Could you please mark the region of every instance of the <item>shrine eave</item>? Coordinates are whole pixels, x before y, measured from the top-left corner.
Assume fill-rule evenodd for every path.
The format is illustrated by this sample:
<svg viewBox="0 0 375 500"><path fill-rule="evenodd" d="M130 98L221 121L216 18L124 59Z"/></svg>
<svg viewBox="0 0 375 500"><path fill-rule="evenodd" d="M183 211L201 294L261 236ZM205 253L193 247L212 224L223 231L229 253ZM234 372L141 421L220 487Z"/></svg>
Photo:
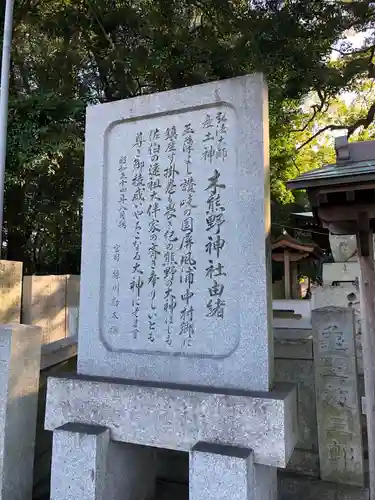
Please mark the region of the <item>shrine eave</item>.
<svg viewBox="0 0 375 500"><path fill-rule="evenodd" d="M287 182L287 187L292 190L324 187L333 186L354 186L358 184L375 183L375 160L371 160L331 164L302 174L294 179Z"/></svg>
<svg viewBox="0 0 375 500"><path fill-rule="evenodd" d="M299 253L302 259L309 257L312 258L319 258L322 251L317 245L313 244L306 244L299 241L287 234L283 234L272 245L272 256L274 260L278 260L277 254L281 254L286 250L293 253Z"/></svg>

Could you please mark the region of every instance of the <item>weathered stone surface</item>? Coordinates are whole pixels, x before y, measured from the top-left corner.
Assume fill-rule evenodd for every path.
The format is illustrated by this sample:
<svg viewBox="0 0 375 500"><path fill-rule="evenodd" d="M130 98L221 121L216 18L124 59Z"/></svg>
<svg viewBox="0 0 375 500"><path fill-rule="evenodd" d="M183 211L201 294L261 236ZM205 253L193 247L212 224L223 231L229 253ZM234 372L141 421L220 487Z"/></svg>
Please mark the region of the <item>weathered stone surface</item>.
<svg viewBox="0 0 375 500"><path fill-rule="evenodd" d="M279 495L279 500L365 500L369 500L369 491L365 488L355 487L347 485L336 484L316 479L305 477L299 477L283 473L279 473L278 483Z"/></svg>
<svg viewBox="0 0 375 500"><path fill-rule="evenodd" d="M351 307L355 313L355 319L356 333L360 332L360 296L358 287L353 283L339 283L334 286L327 286L327 285L315 287L312 293L311 306L312 310L321 308L334 306L339 307Z"/></svg>
<svg viewBox="0 0 375 500"><path fill-rule="evenodd" d="M245 391L221 391L195 387L170 385L166 386L147 383L98 379L78 376L70 378L49 378L47 398L45 426L47 430L53 430L69 422L85 423L110 428L112 439L117 441L185 451L190 451L198 441L215 442L220 444L244 447L253 449L256 463L280 467L285 467L295 446L297 425L295 389L285 385L267 393L253 393Z"/></svg>
<svg viewBox="0 0 375 500"><path fill-rule="evenodd" d="M300 359L312 360L313 354L312 339L302 340L280 339L275 339L275 359Z"/></svg>
<svg viewBox="0 0 375 500"><path fill-rule="evenodd" d="M5 260L0 260L0 324L20 323L21 319L21 308L22 286L22 262L9 261Z"/></svg>
<svg viewBox="0 0 375 500"><path fill-rule="evenodd" d="M235 500L277 500L277 472L275 468L268 467L254 464L252 451L246 449L207 443L198 443L190 453L189 498L193 500L225 500L229 498Z"/></svg>
<svg viewBox="0 0 375 500"><path fill-rule="evenodd" d="M148 500L153 496L155 483L155 461L153 455L153 450L122 443L115 443L110 440L110 430L101 427L78 424L67 424L54 431L51 482L51 500Z"/></svg>
<svg viewBox="0 0 375 500"><path fill-rule="evenodd" d="M213 444L200 443L193 448L190 454L189 491L189 498L192 500L225 500L229 498L236 500L254 500L254 491L251 491L254 483L254 470L253 453L249 450L241 448L226 447Z"/></svg>
<svg viewBox="0 0 375 500"><path fill-rule="evenodd" d="M87 112L83 235L78 370L81 374L251 390L269 390L273 380L273 355L269 239L270 212L269 193L267 92L263 77L257 74L90 107Z"/></svg>
<svg viewBox="0 0 375 500"><path fill-rule="evenodd" d="M329 481L362 486L364 478L363 469L363 454L357 372L354 336L354 313L352 309L340 307L328 307L312 311L312 317L314 337L314 354L318 432L321 478Z"/></svg>
<svg viewBox="0 0 375 500"><path fill-rule="evenodd" d="M301 449L312 450L318 450L316 411L315 395L314 372L313 361L306 360L278 359L275 362L275 377L278 382L282 382L293 383L297 385L298 411L298 440L297 447Z"/></svg>
<svg viewBox="0 0 375 500"><path fill-rule="evenodd" d="M41 333L40 328L17 324L0 325L0 498L8 500L17 500L31 498L33 483L33 467L38 398L40 366L40 339Z"/></svg>
<svg viewBox="0 0 375 500"><path fill-rule="evenodd" d="M361 329L360 298L359 289L354 283L340 283L335 286L324 286L314 288L312 295L312 309L317 309L328 306L349 307L353 309L355 314L355 323L356 335L355 342L356 346L357 368L359 374L363 374L363 361L362 352Z"/></svg>

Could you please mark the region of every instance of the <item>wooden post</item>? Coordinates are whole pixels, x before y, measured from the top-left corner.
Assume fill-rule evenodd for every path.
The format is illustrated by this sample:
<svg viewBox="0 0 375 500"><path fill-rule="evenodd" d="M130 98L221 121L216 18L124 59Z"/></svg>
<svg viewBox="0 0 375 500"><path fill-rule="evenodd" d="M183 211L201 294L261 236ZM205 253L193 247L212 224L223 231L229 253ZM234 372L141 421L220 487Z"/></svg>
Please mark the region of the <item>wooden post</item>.
<svg viewBox="0 0 375 500"><path fill-rule="evenodd" d="M290 299L291 297L291 278L290 259L290 255L288 251L289 250L284 250L284 277L285 295L285 299Z"/></svg>
<svg viewBox="0 0 375 500"><path fill-rule="evenodd" d="M296 261L291 263L291 298L294 299L299 299L301 298L300 293L300 286L298 280L298 262Z"/></svg>
<svg viewBox="0 0 375 500"><path fill-rule="evenodd" d="M370 229L368 213L360 213L358 219L357 245L358 251L358 259L360 267L360 300L362 323L362 338L366 404L367 431L368 437L369 472L370 492L370 500L375 500L375 275L373 257L373 235Z"/></svg>

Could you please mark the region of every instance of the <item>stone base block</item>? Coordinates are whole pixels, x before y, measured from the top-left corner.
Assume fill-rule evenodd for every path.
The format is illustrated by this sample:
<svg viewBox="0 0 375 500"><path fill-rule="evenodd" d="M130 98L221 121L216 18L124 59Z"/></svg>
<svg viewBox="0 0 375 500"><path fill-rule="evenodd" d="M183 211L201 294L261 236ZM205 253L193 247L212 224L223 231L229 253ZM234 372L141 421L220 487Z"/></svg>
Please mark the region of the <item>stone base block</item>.
<svg viewBox="0 0 375 500"><path fill-rule="evenodd" d="M51 500L148 500L154 495L155 479L155 462L153 449L110 441L110 430L102 427L77 424L67 424L54 431L51 482Z"/></svg>
<svg viewBox="0 0 375 500"><path fill-rule="evenodd" d="M295 446L297 437L297 409L295 388L290 385L281 386L269 393L253 393L245 391L229 391L177 385L170 385L109 379L104 379L81 376L70 377L51 377L48 381L45 426L47 430L54 430L70 422L83 423L108 428L114 441L185 451L189 451L200 441L247 448L254 450L254 463L277 467L285 467Z"/></svg>
<svg viewBox="0 0 375 500"><path fill-rule="evenodd" d="M41 328L16 324L0 325L0 499L13 500L27 499L32 497L35 436L37 417L41 346Z"/></svg>
<svg viewBox="0 0 375 500"><path fill-rule="evenodd" d="M190 453L189 496L190 500L277 500L277 473L275 468L254 464L254 456L252 451L247 449L206 443L198 443Z"/></svg>

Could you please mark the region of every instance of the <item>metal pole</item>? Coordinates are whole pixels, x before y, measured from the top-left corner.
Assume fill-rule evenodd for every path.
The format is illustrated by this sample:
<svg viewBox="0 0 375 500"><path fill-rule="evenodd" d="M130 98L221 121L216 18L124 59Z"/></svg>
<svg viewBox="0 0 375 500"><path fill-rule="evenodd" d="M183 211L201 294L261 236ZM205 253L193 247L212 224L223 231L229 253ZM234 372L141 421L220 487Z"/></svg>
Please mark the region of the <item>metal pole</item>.
<svg viewBox="0 0 375 500"><path fill-rule="evenodd" d="M6 157L7 135L8 109L9 81L11 48L12 40L13 14L14 0L6 0L3 39L2 55L1 74L0 112L0 255L1 257L2 243L3 212L4 200L4 184Z"/></svg>

